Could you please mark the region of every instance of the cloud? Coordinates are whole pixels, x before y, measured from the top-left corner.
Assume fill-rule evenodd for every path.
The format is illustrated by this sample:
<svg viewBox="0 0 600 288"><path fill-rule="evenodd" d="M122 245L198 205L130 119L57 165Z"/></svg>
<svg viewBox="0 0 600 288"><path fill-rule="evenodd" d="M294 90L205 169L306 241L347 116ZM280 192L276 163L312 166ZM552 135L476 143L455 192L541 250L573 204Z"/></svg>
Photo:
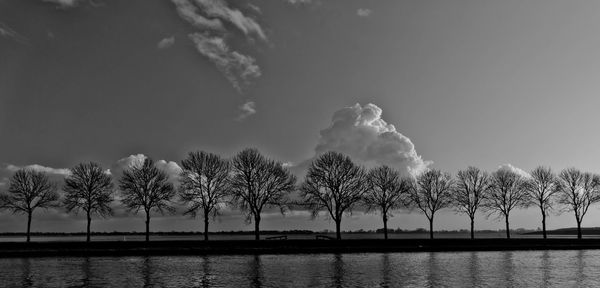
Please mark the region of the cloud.
<svg viewBox="0 0 600 288"><path fill-rule="evenodd" d="M182 18L197 28L204 29L209 29L223 31L225 30L222 22L218 19L210 19L200 14L199 9L192 1L188 0L171 0L176 5L176 9L181 18Z"/></svg>
<svg viewBox="0 0 600 288"><path fill-rule="evenodd" d="M160 161L156 161L155 166L165 172L169 176L169 180L173 183L177 185L179 176L182 171L182 169L177 163L173 161L159 160Z"/></svg>
<svg viewBox="0 0 600 288"><path fill-rule="evenodd" d="M296 5L299 4L308 4L312 2L312 0L284 0L285 2Z"/></svg>
<svg viewBox="0 0 600 288"><path fill-rule="evenodd" d="M248 3L247 6L255 12L259 14L262 14L262 9L260 7L253 4L252 3Z"/></svg>
<svg viewBox="0 0 600 288"><path fill-rule="evenodd" d="M253 57L241 53L230 49L225 39L235 35L235 31L241 32L247 38L251 40L258 38L268 43L267 35L256 20L237 9L231 7L223 0L170 0L175 4L176 10L179 16L198 30L188 35L190 39L195 45L198 52L215 64L239 93L243 92L243 86L249 84L252 79L261 76L260 69ZM251 8L245 10L261 15L260 7L250 6Z"/></svg>
<svg viewBox="0 0 600 288"><path fill-rule="evenodd" d="M432 162L423 160L417 153L411 140L397 131L395 127L382 119L382 109L373 104L361 105L356 103L354 106L342 108L333 114L331 126L319 132L321 136L315 150L317 156L328 151L335 151L343 153L349 156L355 161L368 167L372 167L380 165L387 165L398 170L405 175L416 175L426 170Z"/></svg>
<svg viewBox="0 0 600 288"><path fill-rule="evenodd" d="M4 193L8 191L10 179L14 174L16 172L21 169L29 169L40 172L45 173L51 182L56 184L59 193L62 193L61 190L64 180L66 176L70 175L69 169L63 168L54 168L41 165L37 164L33 164L24 166L20 166L11 164L4 165L0 166L0 193ZM53 214L63 214L60 208L51 208L48 213Z"/></svg>
<svg viewBox="0 0 600 288"><path fill-rule="evenodd" d="M161 49L166 49L174 45L175 43L175 38L173 35L172 37L164 38L157 43L157 48L163 50Z"/></svg>
<svg viewBox="0 0 600 288"><path fill-rule="evenodd" d="M531 178L531 175L527 172L517 167L516 167L511 164L507 163L507 164L500 165L498 168L498 170L507 170L515 173L525 178Z"/></svg>
<svg viewBox="0 0 600 288"><path fill-rule="evenodd" d="M261 39L266 41L267 37L261 26L253 19L245 15L239 10L228 7L226 2L222 0L171 0L175 5L180 16L193 25L198 28L205 29L210 29L223 31L225 30L223 22L228 22L246 35L246 36L253 35L257 36Z"/></svg>
<svg viewBox="0 0 600 288"><path fill-rule="evenodd" d="M42 0L45 2L53 3L58 5L62 8L68 8L76 6L81 2L85 0Z"/></svg>
<svg viewBox="0 0 600 288"><path fill-rule="evenodd" d="M235 119L239 121L240 121L256 113L257 113L256 106L255 102L251 101L248 101L239 107L240 111L241 109L240 115Z"/></svg>
<svg viewBox="0 0 600 288"><path fill-rule="evenodd" d="M371 15L372 14L372 10L365 8L359 8L357 11L357 15L361 17L367 17Z"/></svg>
<svg viewBox="0 0 600 288"><path fill-rule="evenodd" d="M0 37L11 38L12 38L21 43L27 43L28 39L17 32L4 23L0 22Z"/></svg>
<svg viewBox="0 0 600 288"><path fill-rule="evenodd" d="M43 166L38 164L34 164L25 166L18 166L10 164L8 164L5 169L13 173L23 168L45 173L49 174L66 176L70 174L70 173L69 169L61 168L54 168Z"/></svg>
<svg viewBox="0 0 600 288"><path fill-rule="evenodd" d="M221 71L234 87L237 91L242 92L242 87L249 84L250 79L260 77L261 73L259 66L255 64L255 60L250 56L244 55L236 51L231 51L223 38L218 36L211 36L207 34L198 33L194 33L188 36L194 43L198 52L207 58L216 65L219 70Z"/></svg>
<svg viewBox="0 0 600 288"><path fill-rule="evenodd" d="M132 167L138 167L143 164L147 156L143 154L136 154L117 160L112 166L110 170L115 180L118 180L122 175L124 170L128 169ZM155 166L165 172L169 177L169 179L172 183L177 184L177 180L182 169L180 167L176 162L163 160L155 161Z"/></svg>

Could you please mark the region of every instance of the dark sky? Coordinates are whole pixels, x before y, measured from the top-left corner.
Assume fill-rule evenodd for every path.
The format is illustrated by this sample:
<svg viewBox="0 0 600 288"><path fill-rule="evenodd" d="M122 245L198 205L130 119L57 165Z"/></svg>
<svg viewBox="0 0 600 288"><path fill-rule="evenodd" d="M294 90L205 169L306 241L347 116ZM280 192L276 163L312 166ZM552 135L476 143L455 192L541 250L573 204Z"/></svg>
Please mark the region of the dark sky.
<svg viewBox="0 0 600 288"><path fill-rule="evenodd" d="M15 168L36 164L60 178L61 171L83 161L97 161L115 174L130 155L146 154L171 168L191 150L202 149L228 157L245 147L257 147L266 155L295 165L325 150L340 150L365 165L389 164L408 174L431 166L453 173L472 164L490 172L507 163L528 171L541 164L557 170L572 166L599 173L598 99L600 68L598 29L600 5L590 1L499 1L453 0L449 1L281 0L226 1L222 0L0 0L0 180L4 184ZM276 213L267 215L264 228L332 229L333 224L324 219L311 221L305 211L296 211L284 218ZM83 230L78 218L54 211L39 216L33 230ZM94 224L94 230L142 230L141 218L122 216ZM180 216L158 217L152 229L190 230L199 223ZM379 216L357 213L345 220L343 229L379 228ZM390 226L405 228L426 227L424 215L399 212ZM250 229L236 211L227 211L213 230ZM467 218L447 210L436 226L451 229L468 228ZM531 209L515 213L515 227L539 227L537 211ZM1 214L0 231L22 231L22 217ZM574 226L571 214L551 218L549 227ZM502 222L481 217L478 228L501 228ZM600 226L598 209L594 207L583 225Z"/></svg>

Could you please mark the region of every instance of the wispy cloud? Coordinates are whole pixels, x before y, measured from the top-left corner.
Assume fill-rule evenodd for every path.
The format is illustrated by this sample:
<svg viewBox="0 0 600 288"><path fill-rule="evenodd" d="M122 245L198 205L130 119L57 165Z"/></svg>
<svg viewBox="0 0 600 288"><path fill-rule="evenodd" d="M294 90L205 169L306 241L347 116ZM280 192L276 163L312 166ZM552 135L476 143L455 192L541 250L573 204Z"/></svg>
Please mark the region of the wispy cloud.
<svg viewBox="0 0 600 288"><path fill-rule="evenodd" d="M197 28L202 29L208 29L221 31L225 31L223 24L220 19L206 17L200 14L200 10L192 1L188 0L171 0L176 5L176 9L181 18L185 20Z"/></svg>
<svg viewBox="0 0 600 288"><path fill-rule="evenodd" d="M175 44L175 37L173 36L171 37L169 37L161 39L157 44L157 48L160 49L165 49L169 48Z"/></svg>
<svg viewBox="0 0 600 288"><path fill-rule="evenodd" d="M236 119L236 120L241 121L254 114L256 114L257 110L256 111L256 106L255 102L251 101L249 101L243 104L244 105L239 106L240 112L239 116Z"/></svg>
<svg viewBox="0 0 600 288"><path fill-rule="evenodd" d="M21 43L28 43L28 39L17 32L4 23L0 22L0 37L11 38Z"/></svg>
<svg viewBox="0 0 600 288"><path fill-rule="evenodd" d="M67 8L76 6L81 2L82 2L86 0L42 0L45 2L53 3L58 5L62 8Z"/></svg>
<svg viewBox="0 0 600 288"><path fill-rule="evenodd" d="M359 8L357 11L357 15L361 17L367 17L371 15L372 14L372 10L365 8Z"/></svg>
<svg viewBox="0 0 600 288"><path fill-rule="evenodd" d="M194 33L188 36L194 43L198 52L206 57L216 65L216 66L239 92L242 92L242 87L250 82L251 78L256 78L261 76L261 72L259 66L255 64L255 59L250 56L244 55L236 51L232 51L226 43L223 37L217 36L211 36L207 34L199 33Z"/></svg>
<svg viewBox="0 0 600 288"><path fill-rule="evenodd" d="M184 19L198 28L203 29L210 29L224 31L223 21L231 24L247 36L255 35L261 39L266 41L267 37L261 26L252 18L244 14L239 9L230 8L224 0L171 0L175 5L180 16Z"/></svg>
<svg viewBox="0 0 600 288"><path fill-rule="evenodd" d="M268 42L267 35L255 19L245 14L241 10L230 7L227 2L220 0L170 0L174 3L179 16L199 31L188 35L190 39L195 45L198 52L214 63L239 93L243 93L244 86L250 84L252 80L261 76L260 68L253 57L241 53L230 48L226 40L227 38L240 33L250 40L259 39ZM260 15L260 7L255 7L249 10Z"/></svg>
<svg viewBox="0 0 600 288"><path fill-rule="evenodd" d="M283 0L286 2L292 4L307 4L312 2L312 0Z"/></svg>

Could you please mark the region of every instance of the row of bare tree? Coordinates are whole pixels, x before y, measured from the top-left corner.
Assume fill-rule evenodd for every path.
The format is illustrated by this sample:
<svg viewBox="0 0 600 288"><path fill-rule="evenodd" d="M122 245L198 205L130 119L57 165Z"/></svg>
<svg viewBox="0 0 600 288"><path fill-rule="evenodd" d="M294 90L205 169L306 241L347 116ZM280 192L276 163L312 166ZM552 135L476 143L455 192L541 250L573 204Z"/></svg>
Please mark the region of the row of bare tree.
<svg viewBox="0 0 600 288"><path fill-rule="evenodd" d="M546 218L554 207L573 212L577 222L578 238L581 238L581 223L591 204L600 200L600 176L570 168L555 175L549 168L537 167L527 177L504 168L490 174L474 167L459 171L455 177L437 170L429 170L414 177L404 176L386 165L368 170L354 163L348 156L335 152L326 152L310 163L304 182L298 185L295 176L280 162L269 159L254 149L245 149L229 160L208 152L191 152L180 164L182 170L176 185L169 181L169 176L157 167L150 158L127 168L115 187L112 175L95 163L82 163L71 168L62 185L63 196L59 194L58 184L52 182L45 173L29 169L18 170L9 180L8 190L0 195L0 208L27 215L27 239L29 243L32 215L36 208L64 207L67 212L84 212L87 218L87 239L89 243L92 216L97 215L104 217L111 215L113 201L120 201L130 212L137 213L142 209L146 217L146 241L149 241L149 229L152 212L175 212L174 203L178 202L186 204L185 215L195 216L200 213L204 221L204 238L208 240L209 221L227 204L238 208L246 214L246 221L255 223L255 239L259 239L261 214L265 208L279 207L283 213L290 208L307 208L316 216L324 210L335 223L337 239L341 239L340 227L343 215L359 207L381 212L384 228L384 238L388 238L387 223L392 211L399 209L416 209L426 215L430 225L430 237L433 238L433 225L436 212L447 207L470 217L471 238L474 238L475 215L479 212L495 214L505 219L507 238L510 238L509 217L512 209L538 206L542 215L543 235L546 239ZM297 190L301 195L290 196Z"/></svg>

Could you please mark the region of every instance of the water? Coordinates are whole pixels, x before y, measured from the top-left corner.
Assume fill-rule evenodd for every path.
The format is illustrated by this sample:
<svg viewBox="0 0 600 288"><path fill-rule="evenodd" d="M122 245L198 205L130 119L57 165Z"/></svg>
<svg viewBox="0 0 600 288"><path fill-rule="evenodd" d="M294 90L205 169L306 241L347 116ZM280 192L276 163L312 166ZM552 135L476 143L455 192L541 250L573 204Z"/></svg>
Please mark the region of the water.
<svg viewBox="0 0 600 288"><path fill-rule="evenodd" d="M535 251L396 253L334 254L216 256L132 257L50 258L0 259L0 286L5 287L598 287L600 283L600 250L581 250L577 251Z"/></svg>

